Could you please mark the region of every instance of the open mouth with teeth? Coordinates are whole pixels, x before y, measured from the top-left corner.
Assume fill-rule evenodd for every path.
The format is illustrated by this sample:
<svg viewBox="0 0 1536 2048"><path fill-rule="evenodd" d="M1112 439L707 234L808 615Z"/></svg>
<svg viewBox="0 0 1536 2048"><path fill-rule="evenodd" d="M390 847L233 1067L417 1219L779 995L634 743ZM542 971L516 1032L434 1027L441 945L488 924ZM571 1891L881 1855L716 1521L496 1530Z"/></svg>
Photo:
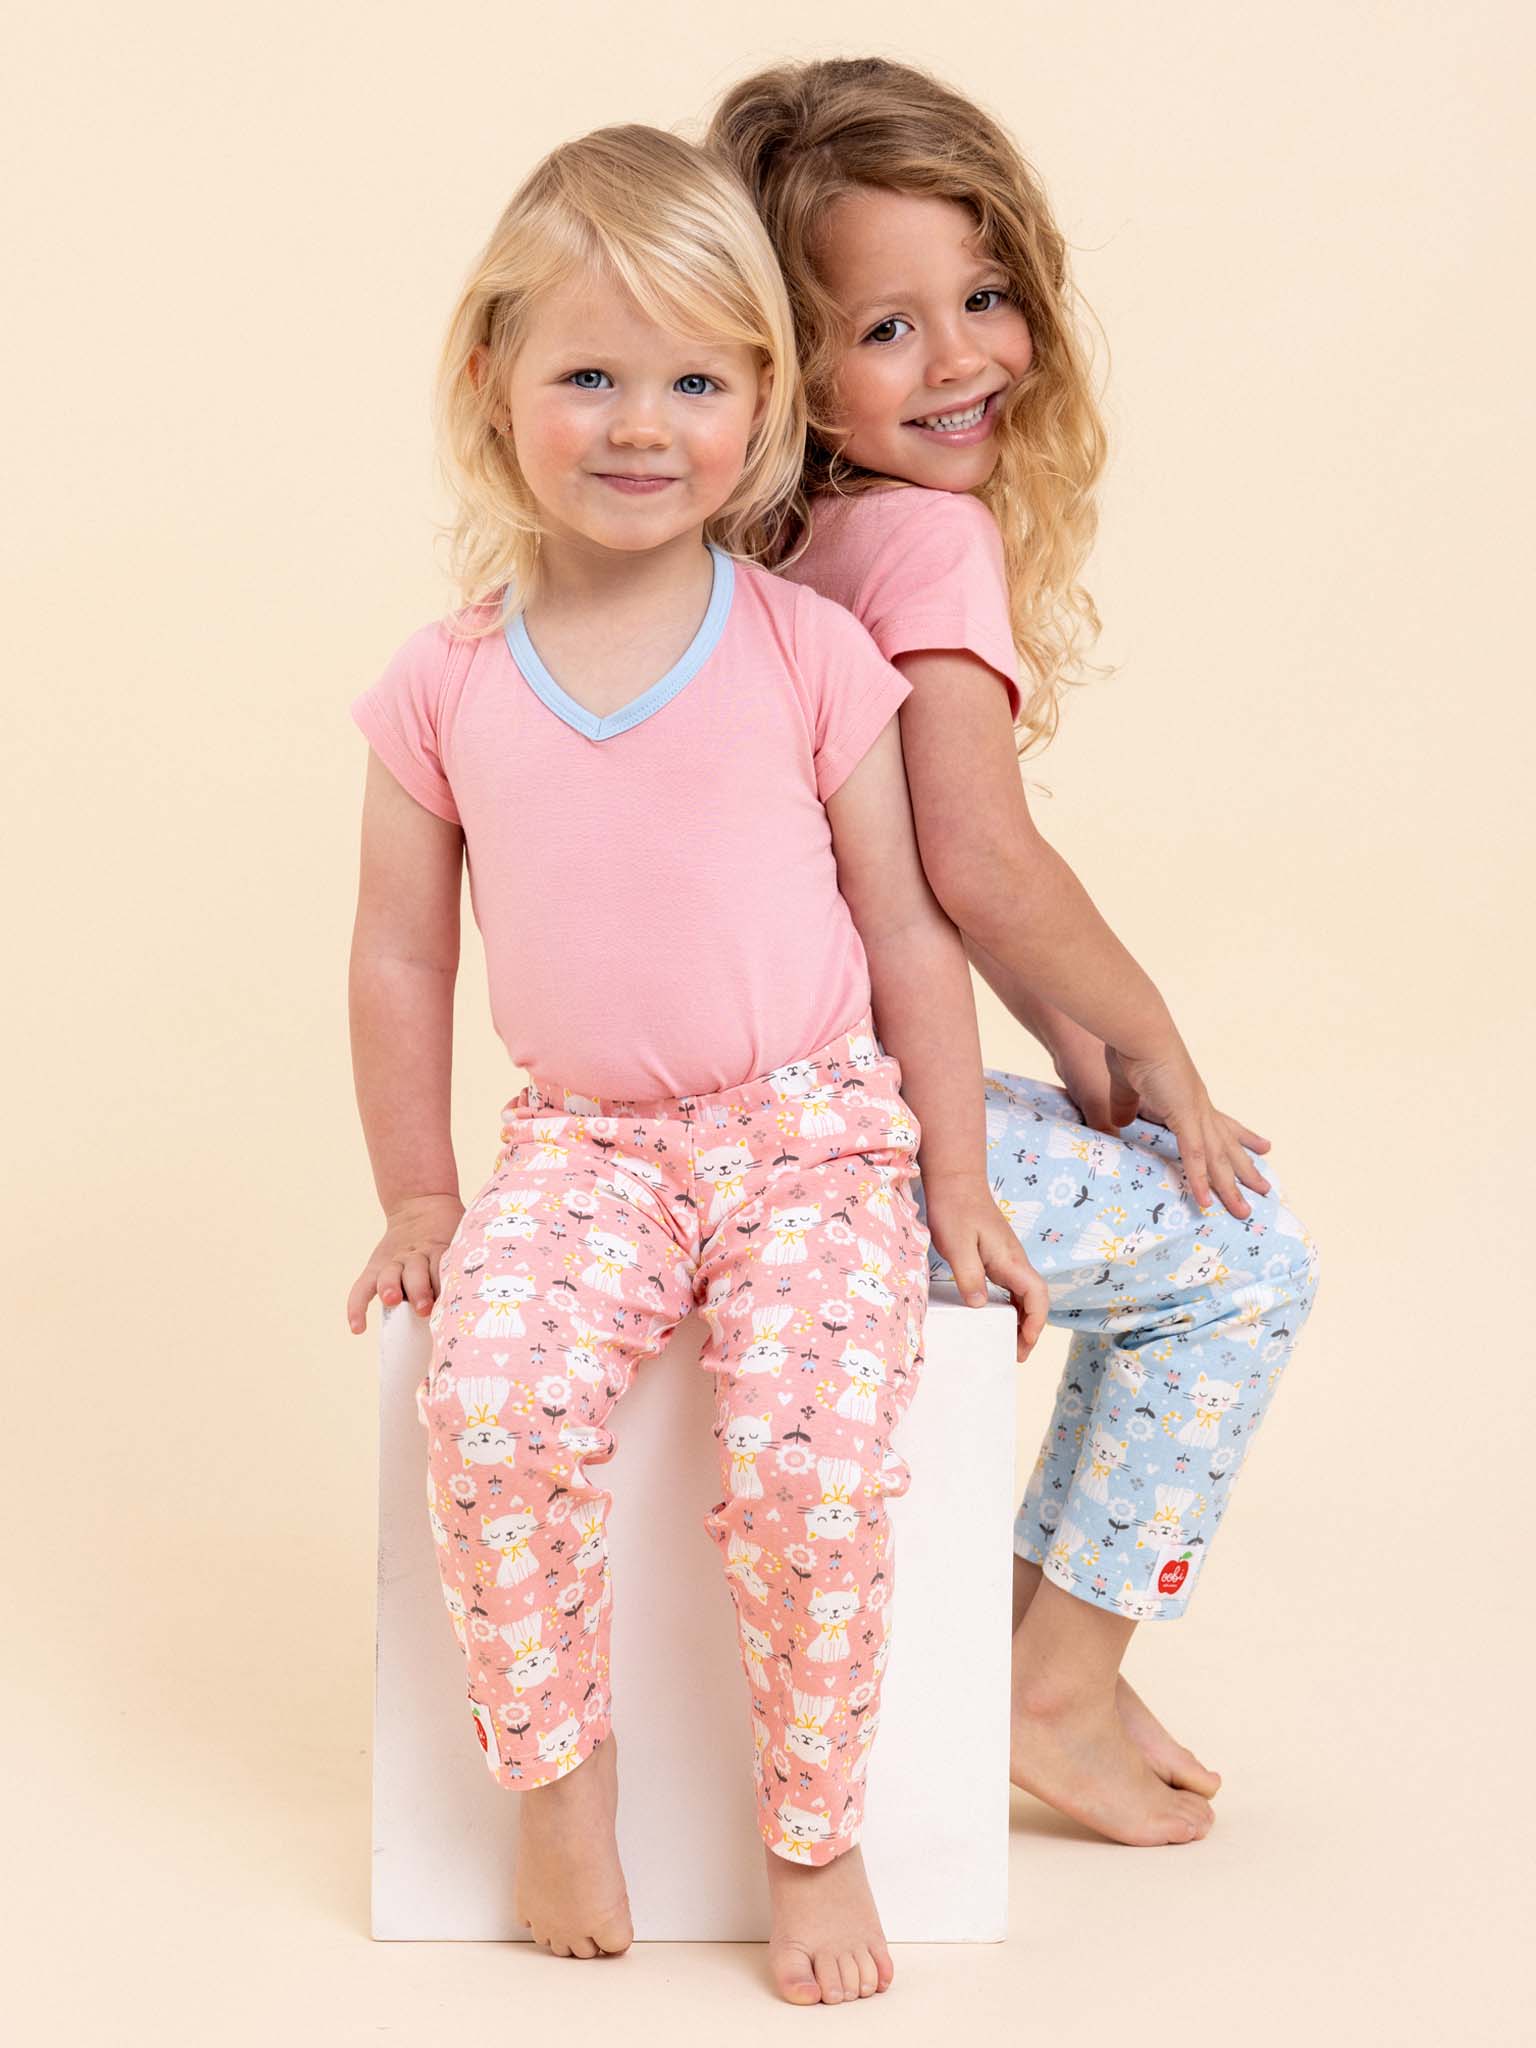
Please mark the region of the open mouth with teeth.
<svg viewBox="0 0 1536 2048"><path fill-rule="evenodd" d="M964 411L953 411L909 420L903 423L928 431L951 432L962 431L980 424L999 394L993 392Z"/></svg>

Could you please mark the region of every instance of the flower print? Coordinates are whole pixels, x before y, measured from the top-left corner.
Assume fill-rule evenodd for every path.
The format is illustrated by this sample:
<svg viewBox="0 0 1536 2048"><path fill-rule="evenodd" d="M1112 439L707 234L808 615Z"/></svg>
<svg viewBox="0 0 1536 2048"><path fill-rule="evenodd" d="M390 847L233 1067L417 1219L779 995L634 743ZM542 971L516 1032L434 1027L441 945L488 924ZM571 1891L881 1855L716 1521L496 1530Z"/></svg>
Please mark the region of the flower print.
<svg viewBox="0 0 1536 2048"><path fill-rule="evenodd" d="M563 1491L554 1495L549 1502L544 1518L546 1526L554 1526L564 1521L571 1511L572 1503L570 1495Z"/></svg>
<svg viewBox="0 0 1536 2048"><path fill-rule="evenodd" d="M1235 1455L1231 1449L1224 1447L1213 1452L1210 1461L1210 1470L1213 1476L1218 1476L1231 1468Z"/></svg>
<svg viewBox="0 0 1536 2048"><path fill-rule="evenodd" d="M570 1380L560 1375L551 1374L539 1379L535 1390L538 1403L548 1413L563 1412L569 1402L572 1390Z"/></svg>
<svg viewBox="0 0 1536 2048"><path fill-rule="evenodd" d="M1058 1501L1042 1501L1038 1511L1038 1518L1041 1528L1047 1531L1055 1530L1061 1519L1063 1509Z"/></svg>
<svg viewBox="0 0 1536 2048"><path fill-rule="evenodd" d="M1084 1403L1080 1393L1072 1388L1063 1397L1060 1404L1060 1411L1063 1416L1074 1419L1084 1413Z"/></svg>
<svg viewBox="0 0 1536 2048"><path fill-rule="evenodd" d="M834 1334L847 1326L851 1319L851 1310L848 1303L842 1300L823 1302L818 1312L819 1318L823 1325Z"/></svg>
<svg viewBox="0 0 1536 2048"><path fill-rule="evenodd" d="M487 1616L477 1616L471 1620L471 1634L477 1640L481 1641L490 1640L496 1633L495 1628Z"/></svg>
<svg viewBox="0 0 1536 2048"><path fill-rule="evenodd" d="M1128 1434L1134 1441L1149 1441L1154 1433L1152 1420L1144 1415L1138 1414L1131 1417L1127 1425Z"/></svg>
<svg viewBox="0 0 1536 2048"><path fill-rule="evenodd" d="M779 1470L791 1475L799 1475L811 1470L814 1463L814 1455L808 1445L784 1443L776 1454Z"/></svg>
<svg viewBox="0 0 1536 2048"><path fill-rule="evenodd" d="M1051 1183L1047 1192L1047 1199L1053 1207L1064 1207L1072 1202L1077 1192L1077 1186L1070 1176L1058 1175Z"/></svg>
<svg viewBox="0 0 1536 2048"><path fill-rule="evenodd" d="M602 1717L607 1708L605 1700L601 1692L594 1692L584 1705L581 1715L585 1723L590 1723Z"/></svg>
<svg viewBox="0 0 1536 2048"><path fill-rule="evenodd" d="M620 1126L617 1119L599 1116L584 1119L585 1134L599 1145L611 1144L617 1141Z"/></svg>
<svg viewBox="0 0 1536 2048"><path fill-rule="evenodd" d="M469 1474L455 1474L450 1478L449 1485L456 1504L468 1508L473 1508L476 1498L476 1488L473 1476Z"/></svg>
<svg viewBox="0 0 1536 2048"><path fill-rule="evenodd" d="M565 1206L568 1214L577 1221L587 1220L597 1215L598 1205L594 1197L585 1190L574 1189L567 1192Z"/></svg>
<svg viewBox="0 0 1536 2048"><path fill-rule="evenodd" d="M806 1545L792 1544L785 1547L784 1557L791 1570L799 1577L805 1578L811 1575L815 1567L815 1555Z"/></svg>
<svg viewBox="0 0 1536 2048"><path fill-rule="evenodd" d="M503 1490L504 1483L501 1475L492 1473L488 1482L488 1489L493 1497L500 1495Z"/></svg>
<svg viewBox="0 0 1536 2048"><path fill-rule="evenodd" d="M847 1697L847 1705L850 1712L858 1712L868 1707L874 1696L875 1688L873 1682L868 1681L854 1687Z"/></svg>
<svg viewBox="0 0 1536 2048"><path fill-rule="evenodd" d="M1133 1502L1124 1497L1115 1497L1108 1502L1108 1513L1111 1520L1116 1526L1122 1528L1130 1525L1135 1520L1135 1507Z"/></svg>
<svg viewBox="0 0 1536 2048"><path fill-rule="evenodd" d="M888 1586L881 1579L871 1586L864 1602L865 1612L876 1613L885 1606L888 1596Z"/></svg>
<svg viewBox="0 0 1536 2048"><path fill-rule="evenodd" d="M846 1244L853 1241L855 1233L847 1224L835 1219L827 1222L824 1227L824 1236L831 1242L837 1244Z"/></svg>
<svg viewBox="0 0 1536 2048"><path fill-rule="evenodd" d="M779 1748L774 1748L771 1752L771 1759L775 1770L782 1782L788 1781L790 1767L789 1760L786 1752Z"/></svg>
<svg viewBox="0 0 1536 2048"><path fill-rule="evenodd" d="M1099 1595L1103 1595L1107 1589L1107 1582L1102 1574L1097 1574L1091 1582L1092 1590Z"/></svg>
<svg viewBox="0 0 1536 2048"><path fill-rule="evenodd" d="M530 1718L522 1701L503 1702L498 1711L498 1717L513 1735L523 1733L530 1724Z"/></svg>

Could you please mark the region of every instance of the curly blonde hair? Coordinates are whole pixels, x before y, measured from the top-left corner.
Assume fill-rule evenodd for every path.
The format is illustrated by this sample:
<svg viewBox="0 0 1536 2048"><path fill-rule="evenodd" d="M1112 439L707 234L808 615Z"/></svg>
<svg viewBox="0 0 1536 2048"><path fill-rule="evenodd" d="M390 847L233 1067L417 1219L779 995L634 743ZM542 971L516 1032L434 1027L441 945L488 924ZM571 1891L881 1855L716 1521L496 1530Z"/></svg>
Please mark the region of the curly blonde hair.
<svg viewBox="0 0 1536 2048"><path fill-rule="evenodd" d="M469 270L440 351L433 402L438 467L455 502L454 516L436 529L449 543L450 572L465 611L454 625L468 639L498 630L532 593L544 529L504 416L508 375L540 298L574 276L606 271L654 321L695 339L744 344L772 373L771 389L735 490L706 526L706 537L730 553L746 554L749 535L773 534L789 508L802 470L806 417L794 351L793 321L777 260L748 193L719 157L669 131L633 123L600 129L555 148L535 167L511 199Z"/></svg>
<svg viewBox="0 0 1536 2048"><path fill-rule="evenodd" d="M818 275L815 259L820 227L838 196L870 188L950 199L973 213L987 254L1008 272L1033 342L1033 361L998 418L999 461L976 495L990 507L1002 536L1013 634L1026 677L1019 719L1022 752L1047 745L1058 727L1060 688L1083 679L1077 672L1102 623L1091 596L1076 580L1097 528L1096 484L1105 464L1106 441L1077 315L1087 310L1070 281L1065 245L1038 178L997 122L969 99L921 70L876 57L792 62L757 73L728 90L709 123L705 143L731 165L751 192L780 261L794 314L809 425L804 471L789 512L751 535L752 550L775 568L794 560L808 541L811 499L828 489L855 495L885 481L841 457L835 445L836 369L847 342L846 321Z"/></svg>

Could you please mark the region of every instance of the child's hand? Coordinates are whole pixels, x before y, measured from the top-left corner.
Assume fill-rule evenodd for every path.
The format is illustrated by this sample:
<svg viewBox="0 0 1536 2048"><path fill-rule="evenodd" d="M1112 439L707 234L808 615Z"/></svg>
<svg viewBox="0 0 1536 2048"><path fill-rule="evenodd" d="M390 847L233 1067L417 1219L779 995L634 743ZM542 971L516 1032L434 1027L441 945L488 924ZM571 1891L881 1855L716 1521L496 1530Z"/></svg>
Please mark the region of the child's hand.
<svg viewBox="0 0 1536 2048"><path fill-rule="evenodd" d="M1231 1214L1243 1220L1252 1212L1237 1183L1266 1194L1270 1185L1248 1153L1268 1151L1271 1142L1214 1107L1188 1053L1183 1050L1159 1061L1137 1060L1106 1046L1105 1055L1111 1086L1110 1122L1117 1130L1139 1116L1164 1126L1174 1134L1192 1193L1201 1210L1208 1206L1214 1192Z"/></svg>
<svg viewBox="0 0 1536 2048"><path fill-rule="evenodd" d="M1024 1361L1045 1326L1050 1301L1044 1281L1030 1263L1005 1217L1001 1214L983 1177L956 1174L922 1178L928 1227L935 1246L950 1267L958 1290L968 1306L985 1306L988 1279L1007 1292L1018 1316L1017 1360Z"/></svg>
<svg viewBox="0 0 1536 2048"><path fill-rule="evenodd" d="M376 1293L384 1310L407 1298L422 1317L431 1312L439 1285L440 1259L453 1237L464 1212L462 1202L455 1196L437 1193L406 1200L387 1216L384 1234L349 1294L347 1306L348 1325L355 1335L365 1330L368 1303Z"/></svg>

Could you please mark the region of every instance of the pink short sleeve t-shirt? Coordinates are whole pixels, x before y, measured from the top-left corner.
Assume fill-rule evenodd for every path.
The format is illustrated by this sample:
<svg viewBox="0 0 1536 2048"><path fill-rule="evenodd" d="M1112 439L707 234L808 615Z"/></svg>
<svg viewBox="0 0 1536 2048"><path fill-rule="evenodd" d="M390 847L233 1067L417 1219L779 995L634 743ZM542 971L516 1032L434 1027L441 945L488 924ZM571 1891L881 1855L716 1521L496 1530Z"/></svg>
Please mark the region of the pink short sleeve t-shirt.
<svg viewBox="0 0 1536 2048"><path fill-rule="evenodd" d="M1001 536L989 508L976 496L912 486L881 488L850 496L826 492L812 500L810 538L802 555L779 573L836 601L860 620L888 661L906 651L964 649L994 670L1008 693L1011 718L1017 718L1021 700Z"/></svg>
<svg viewBox="0 0 1536 2048"><path fill-rule="evenodd" d="M454 638L446 621L416 630L349 710L375 751L412 798L463 831L474 915L484 938L493 1022L515 1063L535 1076L595 1094L641 1101L731 1088L819 1047L858 1020L871 1001L866 953L840 891L825 804L865 755L911 688L844 608L712 546L713 596L693 641L675 666L618 712L598 719L568 695L543 664L518 615L482 639Z"/></svg>

